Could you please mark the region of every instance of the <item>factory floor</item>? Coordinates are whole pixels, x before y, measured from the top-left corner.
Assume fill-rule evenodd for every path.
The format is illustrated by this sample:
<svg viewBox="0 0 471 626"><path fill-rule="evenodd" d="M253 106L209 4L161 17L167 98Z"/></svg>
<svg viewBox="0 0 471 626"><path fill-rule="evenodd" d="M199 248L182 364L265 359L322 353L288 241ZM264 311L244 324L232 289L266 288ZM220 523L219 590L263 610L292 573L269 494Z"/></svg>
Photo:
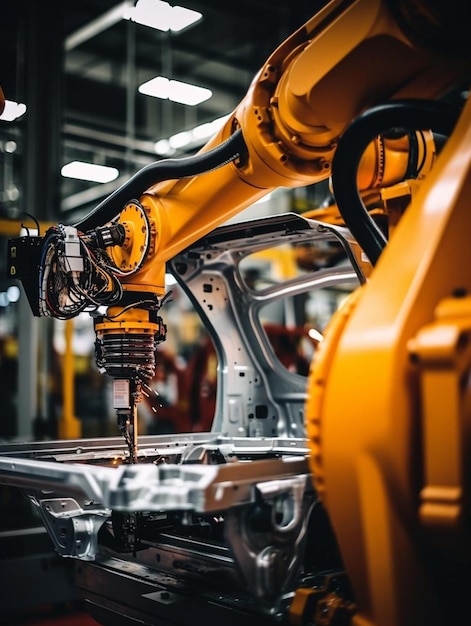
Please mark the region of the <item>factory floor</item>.
<svg viewBox="0 0 471 626"><path fill-rule="evenodd" d="M98 622L82 610L80 606L71 605L62 608L54 607L45 607L11 616L5 623L0 616L0 625L3 626L100 626Z"/></svg>

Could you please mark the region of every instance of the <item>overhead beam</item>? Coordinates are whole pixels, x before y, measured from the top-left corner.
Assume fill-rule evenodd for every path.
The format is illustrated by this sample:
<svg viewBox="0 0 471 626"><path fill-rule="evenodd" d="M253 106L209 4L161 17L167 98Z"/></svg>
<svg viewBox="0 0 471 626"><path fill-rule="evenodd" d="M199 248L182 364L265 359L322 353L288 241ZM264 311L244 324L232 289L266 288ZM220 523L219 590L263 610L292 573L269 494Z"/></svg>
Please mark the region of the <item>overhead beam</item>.
<svg viewBox="0 0 471 626"><path fill-rule="evenodd" d="M126 10L134 4L131 0L125 0L114 7L88 23L67 37L64 44L65 50L69 51L77 47L83 43L96 36L122 20Z"/></svg>
<svg viewBox="0 0 471 626"><path fill-rule="evenodd" d="M129 180L129 176L123 176L111 182L94 186L70 196L64 199L61 204L61 211L65 212L80 208L87 204L92 203L111 194L120 186Z"/></svg>

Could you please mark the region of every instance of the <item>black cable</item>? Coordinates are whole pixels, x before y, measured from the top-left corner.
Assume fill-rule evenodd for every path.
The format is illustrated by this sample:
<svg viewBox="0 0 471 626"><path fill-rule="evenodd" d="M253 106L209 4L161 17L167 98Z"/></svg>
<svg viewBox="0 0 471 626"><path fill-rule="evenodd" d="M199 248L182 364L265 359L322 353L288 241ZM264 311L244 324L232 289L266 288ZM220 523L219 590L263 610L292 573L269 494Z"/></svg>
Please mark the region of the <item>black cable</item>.
<svg viewBox="0 0 471 626"><path fill-rule="evenodd" d="M417 175L419 175L423 168L426 162L427 158L427 145L425 136L424 131L420 131L418 134L420 136L422 148L423 153L422 158L420 163L417 163L416 167ZM437 155L440 151L440 143L439 138L443 138L442 136L434 135L433 137L436 153ZM414 135L417 137L417 133Z"/></svg>
<svg viewBox="0 0 471 626"><path fill-rule="evenodd" d="M124 207L130 198L139 198L146 189L162 181L191 177L204 173L222 166L236 159L247 150L242 131L238 130L227 140L212 150L204 153L200 153L193 156L176 159L167 159L150 164L141 169L103 201L84 218L74 226L83 233L111 221Z"/></svg>
<svg viewBox="0 0 471 626"><path fill-rule="evenodd" d="M360 196L357 184L357 173L360 160L366 148L377 136L393 129L418 130L431 130L441 135L450 136L460 114L460 109L442 102L421 100L416 100L395 101L371 108L354 120L341 137L332 162L332 187L336 203L345 223L373 265L375 265L387 242L383 234L369 214Z"/></svg>
<svg viewBox="0 0 471 626"><path fill-rule="evenodd" d="M35 224L37 232L37 235L40 236L40 226L39 222L34 215L31 214L26 212L22 212L22 215L24 215L30 218ZM25 229L27 233L29 237L29 228L22 223L21 222L21 227Z"/></svg>
<svg viewBox="0 0 471 626"><path fill-rule="evenodd" d="M420 170L418 166L418 153L419 155L417 133L415 132L408 132L407 134L409 142L409 152L407 168L405 176L406 179L416 179Z"/></svg>

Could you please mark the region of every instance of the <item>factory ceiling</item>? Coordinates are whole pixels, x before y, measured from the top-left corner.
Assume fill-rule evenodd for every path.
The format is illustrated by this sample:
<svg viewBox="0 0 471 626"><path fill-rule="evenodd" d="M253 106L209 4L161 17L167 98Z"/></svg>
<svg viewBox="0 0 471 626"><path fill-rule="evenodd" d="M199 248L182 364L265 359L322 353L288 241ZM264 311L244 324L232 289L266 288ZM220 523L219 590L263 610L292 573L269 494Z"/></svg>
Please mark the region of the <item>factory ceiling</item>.
<svg viewBox="0 0 471 626"><path fill-rule="evenodd" d="M52 186L57 188L50 194L52 207L42 214L47 217L76 216L87 211L144 165L163 157L155 152L156 142L230 113L244 96L255 74L272 51L292 32L301 26L324 3L317 0L240 0L233 2L222 0L183 0L177 3L202 14L202 19L180 32L164 32L121 18L119 13L125 4L119 0L68 0L63 2L27 0L3 0L0 27L0 84L7 99L27 105L26 113L14 122L0 122L0 142L3 147L9 139L17 141L18 149L12 181L4 181L2 211L9 210L16 202L5 193L5 185L25 186L24 176L17 183L18 169L27 170L33 178L37 169L49 167L42 160L50 162ZM212 91L212 97L195 107L151 97L138 92L138 85L158 75L204 87ZM64 178L56 172L70 160L91 161L115 167L120 171L119 178L109 183L99 184ZM196 152L200 146L193 143L176 150L175 157Z"/></svg>

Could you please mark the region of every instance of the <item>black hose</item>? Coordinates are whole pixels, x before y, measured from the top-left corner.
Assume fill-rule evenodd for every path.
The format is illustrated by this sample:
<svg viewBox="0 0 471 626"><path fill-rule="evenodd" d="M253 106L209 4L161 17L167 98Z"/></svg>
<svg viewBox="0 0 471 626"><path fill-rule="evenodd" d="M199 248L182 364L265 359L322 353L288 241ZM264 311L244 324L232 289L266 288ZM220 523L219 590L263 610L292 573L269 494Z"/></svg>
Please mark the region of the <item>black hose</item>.
<svg viewBox="0 0 471 626"><path fill-rule="evenodd" d="M357 174L360 160L366 148L377 136L393 129L416 130L430 130L444 136L450 136L460 114L460 109L442 102L421 100L406 100L387 103L371 108L354 120L341 137L332 162L332 187L336 203L346 225L374 266L387 243L383 234L369 214L360 196L357 184Z"/></svg>
<svg viewBox="0 0 471 626"><path fill-rule="evenodd" d="M144 191L153 185L166 180L185 178L195 176L222 166L236 159L247 150L240 128L226 141L210 151L192 156L175 159L166 159L149 164L140 170L127 181L106 198L82 220L74 225L79 230L85 232L111 221L124 207L130 199L140 197Z"/></svg>

